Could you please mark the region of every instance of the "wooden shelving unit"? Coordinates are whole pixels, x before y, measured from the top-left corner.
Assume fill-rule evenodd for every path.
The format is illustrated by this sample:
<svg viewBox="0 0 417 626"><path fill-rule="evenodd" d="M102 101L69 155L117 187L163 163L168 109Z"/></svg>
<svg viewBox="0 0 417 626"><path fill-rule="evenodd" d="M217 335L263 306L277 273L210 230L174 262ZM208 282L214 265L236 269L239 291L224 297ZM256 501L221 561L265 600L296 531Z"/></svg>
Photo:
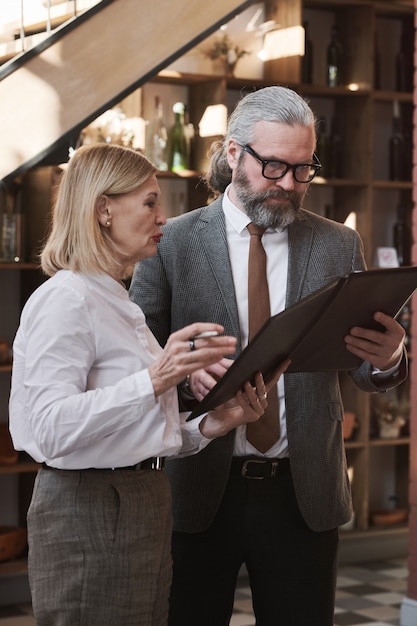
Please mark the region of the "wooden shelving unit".
<svg viewBox="0 0 417 626"><path fill-rule="evenodd" d="M226 104L229 113L242 95L259 87L276 83L288 86L307 98L318 118L337 119L342 142L342 178L319 178L314 181L306 200L306 208L322 214L331 206L334 219L344 221L348 215L355 212L357 228L363 239L368 267L374 266L377 247L392 246L392 230L398 202L405 202L408 210L407 219L411 225L412 181L388 181L388 143L393 101L398 101L405 125L411 129L412 93L396 91L392 59L400 45L402 21L413 20L414 7L412 2L389 2L377 0L293 0L286 3L266 2L266 15L273 17L281 27L299 25L308 20L314 49L313 84L301 84L301 57L269 61L265 66L264 79L250 79L186 73L174 76L163 72L141 87L142 117L151 118L155 93L160 95L167 113L178 99L185 102L195 130L207 105ZM397 497L399 506L407 507L409 436L388 440L379 439L371 433L373 418L369 396L359 391L343 376L342 389L346 410L354 412L359 424L351 440L346 442L347 459L354 471L352 487L355 512L355 529L343 533L342 558L368 558L367 545L381 550L379 557L390 556L388 543L397 551L406 544L407 524L389 528L374 527L369 521L373 508L386 508L383 480L387 470L392 478L392 496ZM207 149L216 137L202 138L194 138L192 169L181 175L165 172L159 174L160 185L168 185L169 193L162 191L168 214L178 213L179 197L185 197L185 211L206 203L207 193L199 178L207 165ZM32 242L40 242L46 230L57 171L53 165L28 172L23 178L22 201ZM331 88L325 84L325 49L330 38L330 27L337 24L346 57L346 86ZM27 281L28 270L36 270L37 263L0 264L0 275L11 271L23 284L21 303L25 300L34 281ZM389 43L381 51L381 89L374 89L374 40L376 31L390 34ZM37 464L22 460L12 468L0 468L0 475L17 473L21 476L35 474ZM0 366L0 376L9 376L10 366ZM0 575L6 575L12 564L0 567Z"/></svg>
<svg viewBox="0 0 417 626"><path fill-rule="evenodd" d="M0 290L2 294L2 302L0 314L0 336L5 339L11 346L19 321L20 309L30 293L39 282L40 278L39 265L34 262L29 261L14 263L0 262ZM11 503L3 501L0 516L0 525L12 525L24 527L26 522L26 514L33 488L33 484L39 465L24 453L20 453L18 462L10 465L0 465L1 493L13 495ZM30 596L27 579L27 563L25 553L17 559L0 563L0 605L30 600ZM12 368L12 363L0 365L0 386L1 390L0 421L7 424L7 404Z"/></svg>
<svg viewBox="0 0 417 626"><path fill-rule="evenodd" d="M308 22L314 51L312 84L301 83L301 57L294 57L270 61L266 65L264 78L260 80L184 74L176 77L160 75L142 88L145 113L157 92L169 107L180 94L189 108L191 122L196 126L206 106L210 104L226 104L229 112L244 93L269 84L282 84L294 89L309 101L318 118L324 116L329 124L336 117L342 143L342 178L315 178L306 201L306 208L325 215L330 204L334 220L343 221L353 212L356 216L356 226L363 240L368 267L374 267L378 247L393 246L392 231L398 202L406 203L407 221L411 226L412 188L411 179L397 181L388 180L388 141L391 128L391 114L394 101L399 103L404 128L411 131L413 93L396 90L393 59L400 47L403 21L413 20L414 6L412 2L385 2L370 0L295 0L289 3L266 2L266 16L273 19L283 28ZM407 508L409 436L388 440L378 438L373 432L374 417L369 397L344 380L342 386L346 410L354 411L360 425L352 439L346 442L347 459L354 471L352 487L355 510L355 528L341 536L362 543L363 559L367 556L366 544L379 547L382 555L390 550L383 547L389 537L392 545L406 547L407 524L387 528L371 525L372 510L393 507L390 497L395 498L396 505ZM343 86L331 88L325 84L325 53L332 24L336 24L345 53L345 80ZM205 169L208 141L196 137L193 168L197 171ZM381 63L380 89L375 86L375 41L377 32L381 31L380 47ZM204 187L198 203L190 190L196 179L189 181L188 207L192 209L204 202ZM385 481L388 470L392 483L385 492L381 481Z"/></svg>

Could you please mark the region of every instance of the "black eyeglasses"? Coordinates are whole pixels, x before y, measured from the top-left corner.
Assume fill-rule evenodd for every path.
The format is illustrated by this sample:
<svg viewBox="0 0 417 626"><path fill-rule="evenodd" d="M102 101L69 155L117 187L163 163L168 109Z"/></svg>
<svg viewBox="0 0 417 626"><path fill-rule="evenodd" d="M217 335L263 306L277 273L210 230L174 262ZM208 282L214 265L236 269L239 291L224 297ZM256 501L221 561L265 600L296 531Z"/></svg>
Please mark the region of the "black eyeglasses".
<svg viewBox="0 0 417 626"><path fill-rule="evenodd" d="M246 144L243 149L262 164L262 176L271 180L278 180L284 177L288 170L292 170L293 175L295 180L300 183L307 183L312 181L319 171L321 167L321 164L317 156L313 154L314 163L304 163L292 165L284 161L278 160L263 159L260 155L255 152L252 147Z"/></svg>

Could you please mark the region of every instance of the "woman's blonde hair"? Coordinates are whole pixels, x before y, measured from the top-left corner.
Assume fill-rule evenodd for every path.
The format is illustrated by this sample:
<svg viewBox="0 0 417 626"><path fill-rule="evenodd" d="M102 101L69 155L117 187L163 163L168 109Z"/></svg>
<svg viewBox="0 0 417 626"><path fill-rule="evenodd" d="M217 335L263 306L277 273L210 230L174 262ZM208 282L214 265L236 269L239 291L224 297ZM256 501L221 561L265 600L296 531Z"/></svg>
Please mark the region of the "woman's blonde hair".
<svg viewBox="0 0 417 626"><path fill-rule="evenodd" d="M76 150L62 176L52 214L51 232L41 253L41 264L44 272L51 276L61 269L87 273L112 273L116 267L120 267L116 254L117 248L109 234L109 229L102 226L99 222L96 210L97 202L102 194L111 195L128 193L138 188L157 172L157 168L141 154L131 149L116 145L101 143L83 146Z"/></svg>

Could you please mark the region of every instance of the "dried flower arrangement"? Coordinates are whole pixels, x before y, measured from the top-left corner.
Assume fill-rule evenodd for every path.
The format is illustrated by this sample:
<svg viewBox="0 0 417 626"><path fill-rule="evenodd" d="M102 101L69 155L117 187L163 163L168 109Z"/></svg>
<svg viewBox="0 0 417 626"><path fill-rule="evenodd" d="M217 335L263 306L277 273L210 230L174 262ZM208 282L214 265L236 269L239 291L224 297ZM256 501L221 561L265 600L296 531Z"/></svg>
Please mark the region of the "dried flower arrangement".
<svg viewBox="0 0 417 626"><path fill-rule="evenodd" d="M224 35L214 40L210 46L203 51L204 55L212 60L220 60L223 64L227 75L232 75L238 60L245 55L249 54L249 51L242 49L237 45L233 43L227 34Z"/></svg>

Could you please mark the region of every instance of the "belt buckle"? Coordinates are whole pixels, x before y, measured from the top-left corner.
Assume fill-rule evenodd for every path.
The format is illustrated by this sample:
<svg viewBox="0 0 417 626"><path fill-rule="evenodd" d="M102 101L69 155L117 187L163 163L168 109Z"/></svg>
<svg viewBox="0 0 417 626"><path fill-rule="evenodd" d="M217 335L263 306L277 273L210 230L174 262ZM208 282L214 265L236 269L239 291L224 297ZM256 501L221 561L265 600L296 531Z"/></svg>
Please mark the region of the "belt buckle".
<svg viewBox="0 0 417 626"><path fill-rule="evenodd" d="M248 460L245 460L242 466L241 475L245 478L257 480L263 480L265 476L253 476L247 475L248 467L249 463L261 464L265 464L265 460L250 459L246 459Z"/></svg>
<svg viewBox="0 0 417 626"><path fill-rule="evenodd" d="M164 465L164 458L162 457L151 457L151 469L159 471L163 469Z"/></svg>

